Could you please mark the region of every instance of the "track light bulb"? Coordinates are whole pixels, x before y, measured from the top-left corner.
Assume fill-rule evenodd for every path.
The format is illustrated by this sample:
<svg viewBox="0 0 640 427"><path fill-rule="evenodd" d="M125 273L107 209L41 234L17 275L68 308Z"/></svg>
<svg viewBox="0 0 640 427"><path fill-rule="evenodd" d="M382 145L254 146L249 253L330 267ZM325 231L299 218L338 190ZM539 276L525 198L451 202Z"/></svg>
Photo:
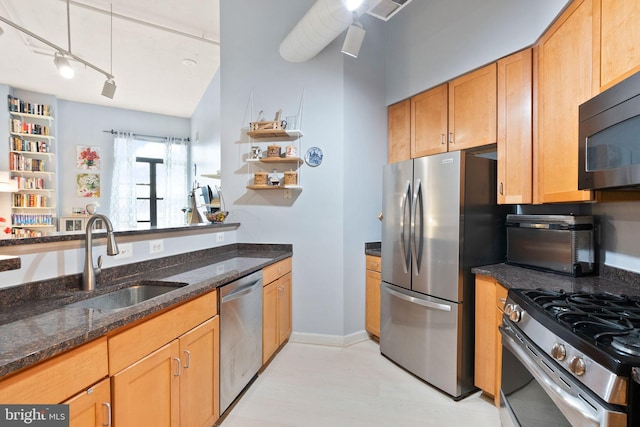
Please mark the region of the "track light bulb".
<svg viewBox="0 0 640 427"><path fill-rule="evenodd" d="M113 78L108 78L105 82L103 86L102 95L108 98L113 99L115 93L116 87L116 86L115 82Z"/></svg>
<svg viewBox="0 0 640 427"><path fill-rule="evenodd" d="M352 11L356 10L363 2L363 0L343 0L343 3L347 9L347 10Z"/></svg>
<svg viewBox="0 0 640 427"><path fill-rule="evenodd" d="M355 22L349 26L343 45L341 52L352 57L357 58L366 33L366 32L360 23Z"/></svg>
<svg viewBox="0 0 640 427"><path fill-rule="evenodd" d="M58 53L55 53L54 58L54 62L60 74L65 78L70 79L74 77L74 71L67 59L62 55Z"/></svg>

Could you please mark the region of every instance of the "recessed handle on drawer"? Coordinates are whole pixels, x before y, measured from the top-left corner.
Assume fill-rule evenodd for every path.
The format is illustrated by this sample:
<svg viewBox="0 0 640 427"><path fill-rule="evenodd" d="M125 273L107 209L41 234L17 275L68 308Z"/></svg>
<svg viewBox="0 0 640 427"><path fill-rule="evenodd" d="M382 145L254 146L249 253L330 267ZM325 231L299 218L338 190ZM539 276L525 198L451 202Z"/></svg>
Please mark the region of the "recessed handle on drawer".
<svg viewBox="0 0 640 427"><path fill-rule="evenodd" d="M258 280L250 284L251 285L241 287L236 290L225 296L221 299L221 303L225 303L231 301L249 293L262 281Z"/></svg>
<svg viewBox="0 0 640 427"><path fill-rule="evenodd" d="M103 402L102 405L106 408L107 414L107 419L106 423L101 424L106 427L108 427L112 425L112 414L111 407L110 403L106 402Z"/></svg>

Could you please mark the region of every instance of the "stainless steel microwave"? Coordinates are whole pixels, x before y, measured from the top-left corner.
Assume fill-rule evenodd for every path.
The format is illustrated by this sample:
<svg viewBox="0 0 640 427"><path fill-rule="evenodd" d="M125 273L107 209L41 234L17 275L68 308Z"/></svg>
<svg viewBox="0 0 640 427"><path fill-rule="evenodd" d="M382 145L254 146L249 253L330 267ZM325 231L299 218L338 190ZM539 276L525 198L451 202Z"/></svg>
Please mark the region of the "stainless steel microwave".
<svg viewBox="0 0 640 427"><path fill-rule="evenodd" d="M625 189L640 190L640 73L636 73L579 106L579 152L578 189Z"/></svg>

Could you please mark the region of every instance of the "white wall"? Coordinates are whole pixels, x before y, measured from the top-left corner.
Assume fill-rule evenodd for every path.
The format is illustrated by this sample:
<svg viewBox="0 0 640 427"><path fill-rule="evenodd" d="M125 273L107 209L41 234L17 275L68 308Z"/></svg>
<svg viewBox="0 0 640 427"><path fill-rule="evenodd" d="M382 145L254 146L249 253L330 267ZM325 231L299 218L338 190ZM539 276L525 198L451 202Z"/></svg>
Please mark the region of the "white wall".
<svg viewBox="0 0 640 427"><path fill-rule="evenodd" d="M364 241L379 240L379 225L374 221L380 205L379 182L374 178L379 172L380 162L365 160L386 158L386 115L383 104L384 89L381 77L370 77L382 71L382 60L361 55L363 65L368 64L367 78L356 85L346 58L340 53L342 37L308 62L295 64L284 61L277 52L280 42L312 5L312 0L275 0L267 2L256 0L221 0L221 132L223 185L232 220L241 222L242 226L238 231L238 241L292 243L294 248L293 329L297 338L338 342L346 335L364 328ZM245 188L252 180L244 160L250 144L241 129L251 122L248 111L250 93L254 92L253 113L263 110L268 120L281 107L284 116L296 114L303 90L304 100L302 154L315 145L324 151L324 162L317 168L301 165L299 175L302 192L293 192L293 199L285 199L280 191L252 191ZM363 123L371 124L372 129L355 132ZM357 314L358 320L346 319L350 310ZM357 216L347 219L345 213L352 214L357 203ZM365 153L362 159L357 153Z"/></svg>
<svg viewBox="0 0 640 427"><path fill-rule="evenodd" d="M102 131L107 130L115 130L148 135L167 136L185 138L190 136L190 120L184 118L69 101L59 99L57 103L56 128L57 132L58 194L60 216L69 215L72 207L82 207L97 200L100 205L98 212L108 213L112 175L111 166L113 162L113 135ZM102 166L100 171L101 193L101 198L84 198L76 196L76 176L78 172L75 161L76 157L76 149L78 145L100 147Z"/></svg>
<svg viewBox="0 0 640 427"><path fill-rule="evenodd" d="M392 104L521 49L535 42L549 24L565 6L568 0L539 0L535 1L517 0L418 0L410 3L389 21L386 27L386 78L387 104Z"/></svg>
<svg viewBox="0 0 640 427"><path fill-rule="evenodd" d="M191 153L190 164L196 163L198 176L194 178L197 179L201 185L210 185L213 190L214 185L220 185L220 181L201 177L202 173L212 174L221 169L220 148L220 72L218 70L203 95L191 118Z"/></svg>

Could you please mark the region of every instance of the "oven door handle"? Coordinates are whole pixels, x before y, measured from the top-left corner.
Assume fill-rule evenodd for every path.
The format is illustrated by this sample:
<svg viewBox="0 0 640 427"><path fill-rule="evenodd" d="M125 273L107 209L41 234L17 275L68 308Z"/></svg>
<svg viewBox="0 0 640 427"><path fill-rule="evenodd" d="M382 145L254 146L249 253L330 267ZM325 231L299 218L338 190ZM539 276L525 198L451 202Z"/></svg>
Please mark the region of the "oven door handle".
<svg viewBox="0 0 640 427"><path fill-rule="evenodd" d="M568 393L563 389L534 361L530 357L523 346L518 344L512 336L501 327L503 346L506 346L523 364L553 401L567 418L572 425L597 426L604 426L608 424L603 420L598 418L597 414L591 406L579 398ZM598 411L603 413L606 411Z"/></svg>

